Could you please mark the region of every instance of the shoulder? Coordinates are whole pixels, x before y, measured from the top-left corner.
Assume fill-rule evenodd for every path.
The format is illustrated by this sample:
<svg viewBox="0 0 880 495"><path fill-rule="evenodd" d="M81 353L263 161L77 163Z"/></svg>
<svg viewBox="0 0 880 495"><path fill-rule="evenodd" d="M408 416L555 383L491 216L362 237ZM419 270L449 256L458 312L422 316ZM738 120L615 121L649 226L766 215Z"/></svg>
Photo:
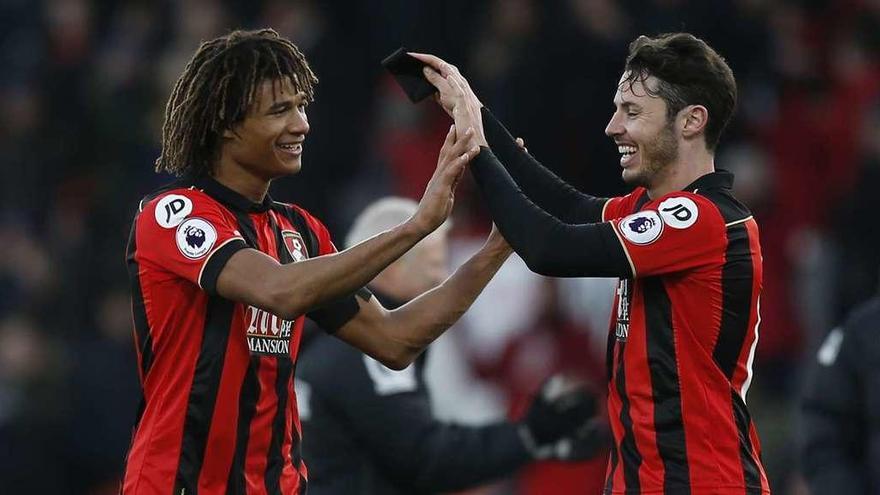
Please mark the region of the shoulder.
<svg viewBox="0 0 880 495"><path fill-rule="evenodd" d="M186 219L207 211L213 212L226 209L218 201L202 191L193 187L177 183L150 193L141 200L138 206L138 221L156 224L160 227L168 229L176 227Z"/></svg>
<svg viewBox="0 0 880 495"><path fill-rule="evenodd" d="M710 204L717 209L723 220L726 225L736 224L752 217L752 213L745 205L735 198L729 189L716 189L712 189L698 190L698 193L691 193L696 197L704 198L706 202Z"/></svg>
<svg viewBox="0 0 880 495"><path fill-rule="evenodd" d="M622 217L632 213L638 208L639 204L644 202L647 197L647 190L643 187L638 187L627 195L610 198L605 203L602 210L602 220L605 221L615 218Z"/></svg>

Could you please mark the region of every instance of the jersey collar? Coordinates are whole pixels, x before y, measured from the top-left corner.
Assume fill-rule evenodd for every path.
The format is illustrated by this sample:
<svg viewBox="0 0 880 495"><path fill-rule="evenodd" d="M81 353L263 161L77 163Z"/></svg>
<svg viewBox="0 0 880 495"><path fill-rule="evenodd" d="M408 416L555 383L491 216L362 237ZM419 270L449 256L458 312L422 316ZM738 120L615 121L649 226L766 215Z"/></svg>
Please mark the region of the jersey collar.
<svg viewBox="0 0 880 495"><path fill-rule="evenodd" d="M202 190L210 196L227 206L248 213L262 213L268 211L273 202L268 192L261 203L255 203L242 195L220 183L211 177L200 177L194 181L194 186Z"/></svg>
<svg viewBox="0 0 880 495"><path fill-rule="evenodd" d="M734 181L734 176L730 171L720 169L700 177L683 189L686 191L695 192L699 190L712 189L731 189Z"/></svg>

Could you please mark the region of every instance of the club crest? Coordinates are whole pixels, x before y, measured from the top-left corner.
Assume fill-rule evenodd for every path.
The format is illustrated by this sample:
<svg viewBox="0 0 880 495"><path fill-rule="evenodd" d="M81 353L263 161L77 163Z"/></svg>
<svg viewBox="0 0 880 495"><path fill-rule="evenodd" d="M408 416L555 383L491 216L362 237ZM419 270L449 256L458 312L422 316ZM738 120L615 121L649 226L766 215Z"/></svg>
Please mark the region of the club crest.
<svg viewBox="0 0 880 495"><path fill-rule="evenodd" d="M282 236L284 243L294 262L298 262L309 258L309 254L305 246L305 243L302 237L298 232L292 231L282 231Z"/></svg>

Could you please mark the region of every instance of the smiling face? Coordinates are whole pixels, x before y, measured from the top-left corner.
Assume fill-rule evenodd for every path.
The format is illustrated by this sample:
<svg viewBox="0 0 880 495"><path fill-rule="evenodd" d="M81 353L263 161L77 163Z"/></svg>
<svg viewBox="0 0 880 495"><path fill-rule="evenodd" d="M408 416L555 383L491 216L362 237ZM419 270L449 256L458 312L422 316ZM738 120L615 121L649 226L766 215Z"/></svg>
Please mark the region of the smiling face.
<svg viewBox="0 0 880 495"><path fill-rule="evenodd" d="M263 81L257 91L255 99L244 119L230 130L224 132L221 154L228 157L231 161L251 174L268 181L278 177L298 173L302 167L301 158L304 140L310 129L305 110L308 101L305 93L298 91L290 79Z"/></svg>
<svg viewBox="0 0 880 495"><path fill-rule="evenodd" d="M615 110L604 132L615 141L621 154L622 178L629 185L651 188L661 181L679 157L679 142L674 123L667 115L667 104L662 98L649 95L644 85L654 88L658 81L653 75L642 81L637 78L632 84L626 81L628 74L624 74L619 83L614 99Z"/></svg>

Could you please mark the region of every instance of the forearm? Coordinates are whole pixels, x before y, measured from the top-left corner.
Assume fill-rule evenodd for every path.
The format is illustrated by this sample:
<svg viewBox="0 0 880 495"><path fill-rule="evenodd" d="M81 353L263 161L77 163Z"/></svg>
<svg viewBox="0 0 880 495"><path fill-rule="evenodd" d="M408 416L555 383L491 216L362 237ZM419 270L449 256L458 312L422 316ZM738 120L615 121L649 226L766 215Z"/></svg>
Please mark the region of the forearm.
<svg viewBox="0 0 880 495"><path fill-rule="evenodd" d="M513 248L523 259L532 271L546 276L577 277L585 276L622 277L632 277L632 271L621 246L610 224L604 223L568 224L545 211L527 197L489 149L484 148L472 163L470 168L496 225Z"/></svg>
<svg viewBox="0 0 880 495"><path fill-rule="evenodd" d="M312 310L326 303L351 293L364 286L389 265L409 250L427 234L426 230L409 221L343 251L331 255L321 256L301 262L283 265L273 283L278 306L283 309L283 316L294 317Z"/></svg>
<svg viewBox="0 0 880 495"><path fill-rule="evenodd" d="M564 222L573 223L601 222L602 209L607 200L582 193L564 181L551 171L545 167L526 151L519 147L514 138L503 125L485 106L481 111L483 127L490 147L511 176L527 196L539 206Z"/></svg>
<svg viewBox="0 0 880 495"><path fill-rule="evenodd" d="M466 311L511 254L511 249L505 244L490 240L472 257L454 272L445 282L397 309L389 312L388 327L392 339L405 344L413 359L426 347L457 321Z"/></svg>

